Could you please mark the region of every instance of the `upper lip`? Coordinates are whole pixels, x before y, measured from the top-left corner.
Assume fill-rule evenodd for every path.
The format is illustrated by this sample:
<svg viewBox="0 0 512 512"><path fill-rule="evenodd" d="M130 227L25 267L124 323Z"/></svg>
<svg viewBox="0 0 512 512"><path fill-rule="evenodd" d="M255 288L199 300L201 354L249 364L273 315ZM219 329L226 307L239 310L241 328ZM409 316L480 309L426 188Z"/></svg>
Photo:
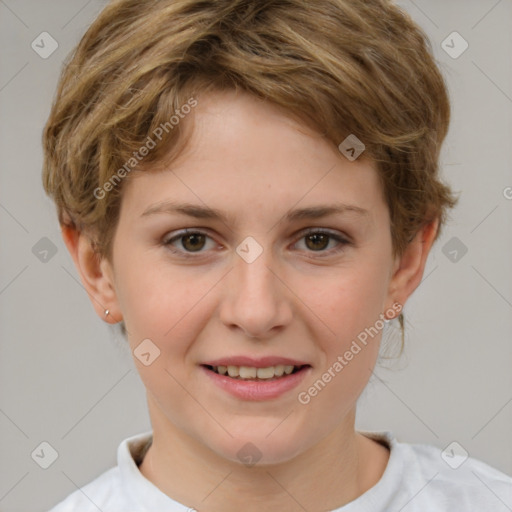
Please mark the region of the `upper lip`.
<svg viewBox="0 0 512 512"><path fill-rule="evenodd" d="M269 356L257 358L246 356L235 356L231 357L228 357L207 361L201 364L215 367L220 366L242 366L259 368L263 368L280 365L304 366L309 364L305 362L288 358L276 356Z"/></svg>

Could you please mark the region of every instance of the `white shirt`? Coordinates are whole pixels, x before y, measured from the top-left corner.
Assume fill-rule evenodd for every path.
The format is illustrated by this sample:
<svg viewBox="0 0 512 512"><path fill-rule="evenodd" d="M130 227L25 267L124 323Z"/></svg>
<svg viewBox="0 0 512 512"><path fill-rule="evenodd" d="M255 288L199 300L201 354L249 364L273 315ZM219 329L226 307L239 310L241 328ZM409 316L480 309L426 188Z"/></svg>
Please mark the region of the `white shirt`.
<svg viewBox="0 0 512 512"><path fill-rule="evenodd" d="M510 512L512 508L512 478L482 462L472 458L466 458L456 470L451 467L459 464L464 459L459 459L453 450L444 455L449 464L441 457L441 450L431 445L402 443L397 441L392 432L359 432L385 444L390 448L390 457L386 468L381 478L373 487L353 501L331 512ZM140 454L152 439L152 431L125 439L119 446L117 453L118 465L108 470L91 482L73 493L48 512L139 512L190 512L191 508L170 498L143 476L139 470Z"/></svg>

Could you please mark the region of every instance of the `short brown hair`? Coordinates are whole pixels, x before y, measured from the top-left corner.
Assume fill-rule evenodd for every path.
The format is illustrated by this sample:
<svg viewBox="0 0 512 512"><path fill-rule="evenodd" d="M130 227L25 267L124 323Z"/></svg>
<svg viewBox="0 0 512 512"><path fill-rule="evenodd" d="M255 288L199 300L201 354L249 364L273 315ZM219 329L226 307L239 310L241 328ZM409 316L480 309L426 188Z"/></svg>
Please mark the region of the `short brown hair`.
<svg viewBox="0 0 512 512"><path fill-rule="evenodd" d="M123 179L99 200L96 195L148 140L159 126L169 126L161 140L136 166L137 170L149 169L171 158L184 143L179 124L170 128L169 121L190 99L211 90L241 89L281 107L310 124L336 146L352 133L366 145L364 156L375 160L389 210L394 255L401 255L410 240L425 223L439 217L441 231L447 212L458 201L438 176L439 153L449 125L450 107L445 83L433 57L429 39L404 10L385 0L119 0L109 3L90 27L64 65L55 100L43 134L44 158L43 182L46 192L55 199L60 223L91 234L100 255L111 260L111 245L118 220Z"/></svg>

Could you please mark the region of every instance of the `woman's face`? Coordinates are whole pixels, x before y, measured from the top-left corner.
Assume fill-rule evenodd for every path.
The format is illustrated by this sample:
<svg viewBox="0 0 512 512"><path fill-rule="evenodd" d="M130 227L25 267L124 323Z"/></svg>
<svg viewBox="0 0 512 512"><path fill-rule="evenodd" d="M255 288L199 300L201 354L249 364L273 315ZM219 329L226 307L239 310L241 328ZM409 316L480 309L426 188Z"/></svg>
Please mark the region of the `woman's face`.
<svg viewBox="0 0 512 512"><path fill-rule="evenodd" d="M290 460L346 424L359 396L368 381L377 357L384 315L393 317L396 294L390 292L396 266L392 254L389 214L374 166L362 156L352 162L311 130L283 115L279 110L244 93L225 92L199 96L197 107L181 122L194 131L187 150L164 171L135 174L127 181L113 247L113 278L118 308L125 322L134 359L147 390L152 422L176 431L225 458L237 461L248 455L269 463ZM229 365L232 376L241 371L241 378L222 374ZM287 365L296 367L291 375L285 374Z"/></svg>

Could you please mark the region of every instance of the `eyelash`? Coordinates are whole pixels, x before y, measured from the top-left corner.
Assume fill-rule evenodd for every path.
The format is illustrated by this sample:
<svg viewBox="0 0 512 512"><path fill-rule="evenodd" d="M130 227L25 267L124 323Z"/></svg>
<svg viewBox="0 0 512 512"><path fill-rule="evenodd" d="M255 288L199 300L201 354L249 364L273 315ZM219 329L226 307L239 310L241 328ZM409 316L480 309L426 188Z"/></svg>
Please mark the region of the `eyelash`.
<svg viewBox="0 0 512 512"><path fill-rule="evenodd" d="M325 229L315 229L309 229L301 232L298 241L310 235L319 234L327 235L330 242L331 238L339 243L334 249L328 250L322 250L316 251L310 250L306 252L321 254L323 253L329 256L336 254L343 250L347 246L354 245L350 241L338 234ZM206 232L199 230L186 229L179 232L174 236L170 238L164 239L163 244L165 246L172 252L186 257L197 258L205 251L195 251L178 250L171 245L173 242L190 235L203 235L209 238L211 238ZM322 258L326 256L318 256Z"/></svg>

